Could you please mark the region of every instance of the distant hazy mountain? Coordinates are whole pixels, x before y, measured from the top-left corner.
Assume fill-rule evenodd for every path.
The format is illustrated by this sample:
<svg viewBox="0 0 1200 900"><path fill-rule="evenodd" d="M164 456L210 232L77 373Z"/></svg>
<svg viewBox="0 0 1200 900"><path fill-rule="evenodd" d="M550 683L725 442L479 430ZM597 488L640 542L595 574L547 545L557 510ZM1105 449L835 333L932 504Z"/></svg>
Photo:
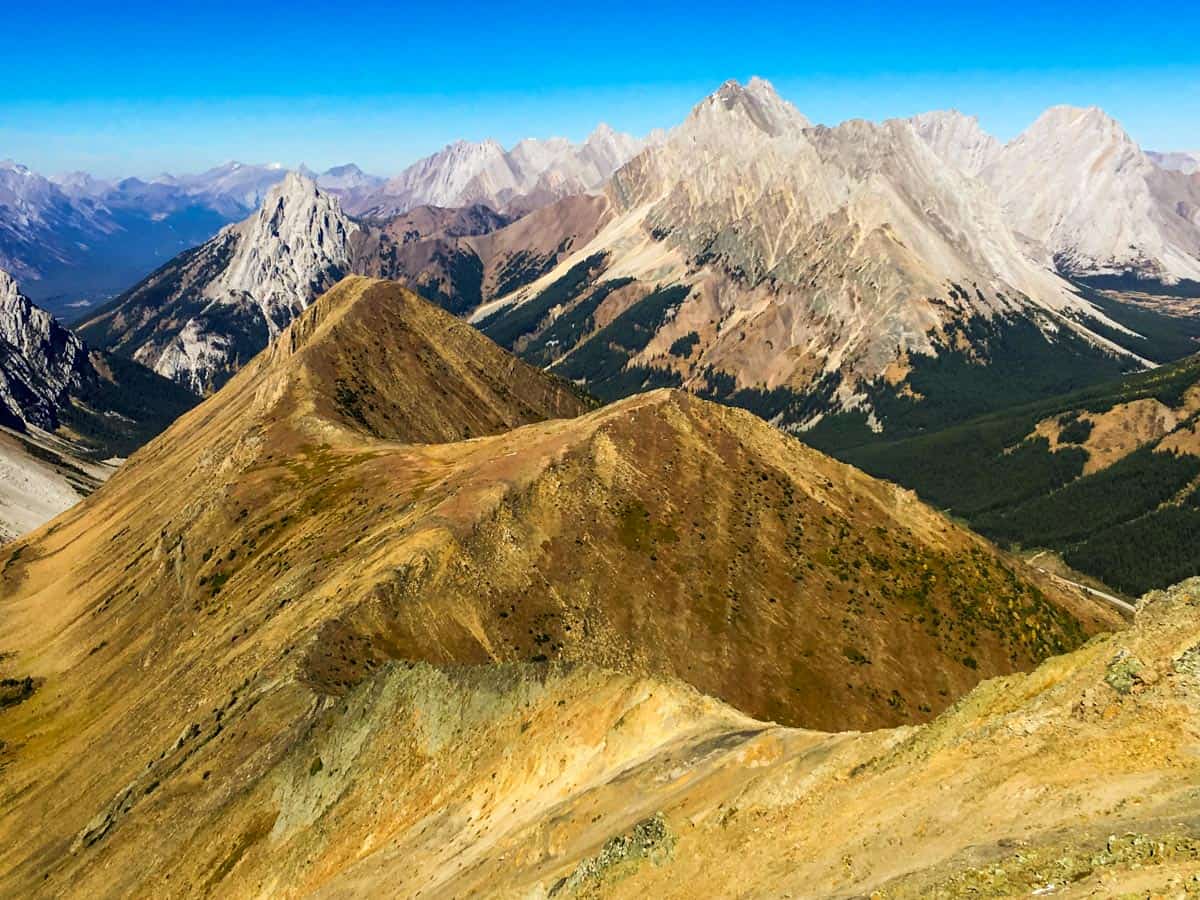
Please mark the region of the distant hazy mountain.
<svg viewBox="0 0 1200 900"><path fill-rule="evenodd" d="M1194 174L1200 171L1200 151L1182 152L1163 152L1147 151L1147 155L1158 165L1162 168L1169 170L1179 171L1185 174Z"/></svg>
<svg viewBox="0 0 1200 900"><path fill-rule="evenodd" d="M241 218L258 205L267 187L284 176L282 168L228 164L200 175L180 177L164 176L148 181L132 178L109 182L79 172L50 179L10 162L0 163L0 264L21 278L28 291L58 313L77 315L84 302L108 297L186 249L206 240L225 224Z"/></svg>
<svg viewBox="0 0 1200 900"><path fill-rule="evenodd" d="M230 162L196 175L175 176L163 175L153 179L154 183L167 185L177 189L185 197L198 199L233 216L243 215L260 204L269 189L283 179L288 170L282 164L248 165L235 161Z"/></svg>
<svg viewBox="0 0 1200 900"><path fill-rule="evenodd" d="M355 164L346 164L333 167L320 174L314 173L301 166L301 173L310 176L322 189L335 193L344 198L363 192L375 190L387 180L383 177L367 174Z"/></svg>
<svg viewBox="0 0 1200 900"><path fill-rule="evenodd" d="M523 140L507 152L497 141L468 142L461 140L416 163L369 194L356 195L346 208L353 213L377 217L393 216L423 205L450 207L483 204L502 212L525 212L561 198L599 189L615 170L639 152L646 143L626 134L619 133L602 124L582 143L577 145L561 138Z"/></svg>

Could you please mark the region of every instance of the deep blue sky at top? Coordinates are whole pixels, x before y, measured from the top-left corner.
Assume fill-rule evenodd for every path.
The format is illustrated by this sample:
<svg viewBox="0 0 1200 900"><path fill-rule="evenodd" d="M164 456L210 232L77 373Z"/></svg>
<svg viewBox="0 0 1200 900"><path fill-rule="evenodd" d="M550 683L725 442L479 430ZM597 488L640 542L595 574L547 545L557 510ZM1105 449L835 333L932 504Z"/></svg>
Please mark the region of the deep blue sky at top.
<svg viewBox="0 0 1200 900"><path fill-rule="evenodd" d="M524 136L584 137L599 120L636 134L681 121L693 104L728 78L765 77L811 118L829 125L853 116L879 119L952 106L978 115L986 129L1010 139L1050 104L1102 105L1147 148L1200 150L1200 3L1166 0L1154 4L1006 2L859 3L648 2L525 2L385 4L366 0L334 6L268 1L69 3L9 3L0 18L8 32L0 89L0 158L12 157L46 173L81 168L106 176L196 170L230 159L323 167L350 161L386 175L453 139L495 137L507 146Z"/></svg>

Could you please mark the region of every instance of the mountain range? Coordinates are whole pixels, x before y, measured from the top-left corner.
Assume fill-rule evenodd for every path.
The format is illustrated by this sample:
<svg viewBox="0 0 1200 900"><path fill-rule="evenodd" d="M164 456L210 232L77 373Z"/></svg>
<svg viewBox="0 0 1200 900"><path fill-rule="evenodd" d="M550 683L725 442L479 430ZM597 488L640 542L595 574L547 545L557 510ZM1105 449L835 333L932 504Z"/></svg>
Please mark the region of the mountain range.
<svg viewBox="0 0 1200 900"><path fill-rule="evenodd" d="M760 79L743 86L731 82L696 107L684 124L617 172L606 190L612 213L597 235L540 279L480 308L473 316L485 331L512 336L508 345L610 397L648 386L679 385L752 408L780 424L810 427L831 410L861 410L878 431L891 398L915 397L914 372L956 365L963 358L994 363L1017 352L1065 362L1040 369L1061 371L1075 360L1082 380L1129 371L1161 358L1161 348L1139 330L1127 310L1072 282L1061 264L1072 250L1033 238L987 179L1046 134L1046 120L1006 147L999 147L965 117L944 113L874 124L860 121L816 128ZM1164 248L1147 271L1185 288L1191 267L1182 235L1199 234L1187 185L1163 171L1164 182L1121 177L1114 184L1139 199L1124 205L1108 190L1113 181L1097 178L1093 202L1115 204L1105 216L1095 215L1098 247L1112 221L1147 238L1145 249ZM1078 193L1067 174L1061 181L1042 178L1039 188L1067 206ZM653 310L643 300L670 284L687 293ZM976 400L1005 399L1000 380L979 385ZM589 259L591 271L563 298L561 285ZM1124 160L1102 154L1093 166L1124 173ZM1180 189L1173 205L1154 199L1163 184ZM1001 367L977 365L973 374L1000 373ZM1116 272L1106 258L1092 275ZM928 409L942 400L926 396Z"/></svg>
<svg viewBox="0 0 1200 900"><path fill-rule="evenodd" d="M524 142L505 155L496 144L454 145L373 191L395 198L357 219L320 183L297 176L275 185L257 214L165 267L87 320L82 330L96 345L119 350L198 391L214 389L322 290L349 272L404 280L425 296L474 321L501 344L610 398L654 386L677 386L752 409L780 424L808 429L831 413L861 412L871 430L887 429L886 410L915 397L923 370L974 363L975 397L946 411L941 390L922 397L926 409L960 416L1005 398L994 378L1005 359L1038 357L1032 373L1053 373L1052 384L1028 386L1031 394L1075 386L1174 357L1146 332L1146 312L1104 294L1108 279L1144 278L1144 289L1187 295L1200 246L1197 195L1188 176L1157 167L1100 111L1051 110L1018 139L1003 147L961 113L931 113L908 120L815 127L760 78L743 86L731 81L700 103L682 125L651 141L597 192L571 195L523 216L513 199L534 182L518 174L529 160L602 158L613 164L637 146L601 128L580 149L554 142ZM1039 204L1021 202L1020 171L1040 172L1053 165L1057 179L1038 178ZM226 272L236 243L243 258L271 260L254 271ZM275 236L271 218L282 208L301 229ZM307 258L297 276L281 277L293 264L279 256L298 253Z"/></svg>
<svg viewBox="0 0 1200 900"><path fill-rule="evenodd" d="M240 220L261 204L270 189L281 182L289 170L281 164L253 165L230 162L197 175L105 180L80 172L47 178L11 161L0 162L0 266L13 273L53 311L64 314L115 294L175 255L210 238L224 225ZM497 210L527 212L563 196L595 190L645 143L602 124L578 146L562 138L523 140L506 153L495 141L455 143L389 179L365 173L351 163L317 173L302 165L296 170L343 200L344 206L357 215L395 215L421 205L459 206L482 202Z"/></svg>
<svg viewBox="0 0 1200 900"><path fill-rule="evenodd" d="M578 146L562 138L522 140L507 151L496 141L471 142L459 141L416 163L397 176L363 191L351 191L345 198L346 209L352 214L384 219L421 206L456 207L483 205L502 213L524 213L564 197L592 192L604 185L613 172L636 155L647 143L602 124Z"/></svg>
<svg viewBox="0 0 1200 900"><path fill-rule="evenodd" d="M457 143L389 180L349 164L322 172L232 165L205 176L126 184L130 219L116 220L115 188L79 175L42 184L26 171L0 248L69 247L155 209L182 224L198 208L220 225L68 327L0 271L0 894L27 897L495 896L513 898L1187 896L1200 882L1200 642L1200 354L1196 175L1183 159L1146 154L1100 110L1054 107L1007 145L958 112L817 126L761 79L723 84L674 129L637 142L601 128L585 142Z"/></svg>

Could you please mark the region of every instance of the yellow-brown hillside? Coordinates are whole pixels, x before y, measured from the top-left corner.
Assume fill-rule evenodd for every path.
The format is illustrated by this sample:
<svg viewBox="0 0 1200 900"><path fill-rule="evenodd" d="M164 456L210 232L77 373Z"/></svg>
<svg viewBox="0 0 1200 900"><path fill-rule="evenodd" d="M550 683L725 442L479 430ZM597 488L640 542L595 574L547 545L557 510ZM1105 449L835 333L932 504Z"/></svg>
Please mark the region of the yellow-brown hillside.
<svg viewBox="0 0 1200 900"><path fill-rule="evenodd" d="M809 733L767 727L747 717L839 731L927 721L985 677L1029 668L1118 620L1051 583L898 489L820 455L750 415L675 392L649 393L591 412L569 386L515 360L472 329L393 284L354 278L337 285L226 386L148 446L91 498L0 554L0 674L26 684L0 714L0 883L21 893L270 894L332 888L367 856L404 870L405 884L437 884L483 850L512 829L553 822L555 805L601 783L616 791L623 770L650 754L703 772L765 730L798 747L818 740ZM501 861L532 874L560 857L558 844ZM584 849L614 823L599 819L573 838ZM623 817L640 808L628 795Z"/></svg>

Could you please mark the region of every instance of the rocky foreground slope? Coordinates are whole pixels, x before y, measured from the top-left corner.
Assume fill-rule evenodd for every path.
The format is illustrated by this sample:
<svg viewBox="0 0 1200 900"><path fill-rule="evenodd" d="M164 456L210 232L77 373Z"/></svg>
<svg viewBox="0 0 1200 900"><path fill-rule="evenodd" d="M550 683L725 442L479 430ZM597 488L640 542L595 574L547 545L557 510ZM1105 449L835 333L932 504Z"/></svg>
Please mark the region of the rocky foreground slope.
<svg viewBox="0 0 1200 900"><path fill-rule="evenodd" d="M898 490L820 455L751 416L678 393L656 392L593 411L568 386L506 354L470 327L393 284L351 277L319 300L227 386L138 453L98 493L0 556L4 705L0 715L0 881L22 894L364 891L379 878L397 895L442 893L494 872L551 886L644 818L634 843L674 841L689 827L674 806L748 786L784 751L821 747L828 737L761 724L756 719L837 730L927 721L987 676L1026 669L1120 620L1053 583ZM567 883L587 889L595 862Z"/></svg>

